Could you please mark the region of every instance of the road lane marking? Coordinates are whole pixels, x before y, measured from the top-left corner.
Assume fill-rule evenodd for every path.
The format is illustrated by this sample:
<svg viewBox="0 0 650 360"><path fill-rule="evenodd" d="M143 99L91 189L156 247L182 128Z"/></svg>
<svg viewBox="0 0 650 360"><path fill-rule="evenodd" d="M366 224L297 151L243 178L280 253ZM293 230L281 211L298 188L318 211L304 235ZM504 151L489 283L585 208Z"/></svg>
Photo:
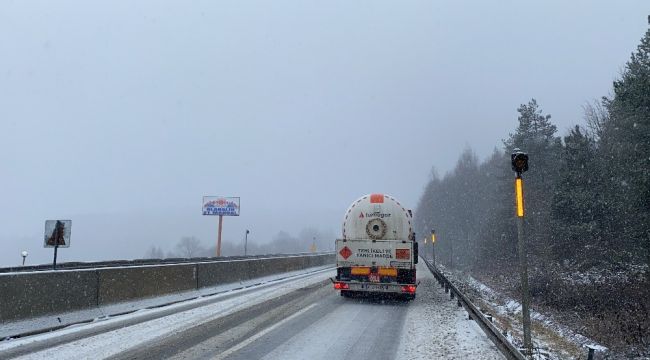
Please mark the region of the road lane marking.
<svg viewBox="0 0 650 360"><path fill-rule="evenodd" d="M287 322L303 314L318 304L314 303L293 314L279 322L273 325L250 337L237 345L232 347L221 353L214 358L216 360L220 360L225 358L255 341L265 335Z"/></svg>

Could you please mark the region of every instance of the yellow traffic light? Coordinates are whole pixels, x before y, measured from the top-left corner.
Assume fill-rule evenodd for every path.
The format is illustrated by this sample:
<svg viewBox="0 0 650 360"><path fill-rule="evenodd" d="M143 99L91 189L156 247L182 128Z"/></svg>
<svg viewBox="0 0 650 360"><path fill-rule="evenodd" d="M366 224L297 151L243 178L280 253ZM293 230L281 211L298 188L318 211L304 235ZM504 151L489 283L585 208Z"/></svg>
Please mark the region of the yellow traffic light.
<svg viewBox="0 0 650 360"><path fill-rule="evenodd" d="M517 176L515 183L516 196L517 216L520 217L524 217L523 191L523 182L522 178L518 177Z"/></svg>
<svg viewBox="0 0 650 360"><path fill-rule="evenodd" d="M431 240L433 244L434 244L436 240L435 233L432 233L431 236Z"/></svg>

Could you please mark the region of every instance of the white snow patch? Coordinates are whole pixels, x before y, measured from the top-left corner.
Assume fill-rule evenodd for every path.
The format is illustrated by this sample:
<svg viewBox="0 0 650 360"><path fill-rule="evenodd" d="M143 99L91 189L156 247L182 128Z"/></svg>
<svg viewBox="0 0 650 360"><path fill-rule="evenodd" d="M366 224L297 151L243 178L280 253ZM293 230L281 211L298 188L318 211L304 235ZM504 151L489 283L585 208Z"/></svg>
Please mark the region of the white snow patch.
<svg viewBox="0 0 650 360"><path fill-rule="evenodd" d="M204 296L218 294L236 289L255 286L291 277L332 267L332 265L318 267L271 275L243 281L224 284L160 296L135 300L121 302L104 306L50 315L10 322L0 322L0 340L13 335L55 327L69 325L85 321L98 321L115 315L134 311L197 298Z"/></svg>
<svg viewBox="0 0 650 360"><path fill-rule="evenodd" d="M449 296L438 286L429 270L423 265L418 265L418 279L423 282L418 288L417 297L410 306L407 313L398 352L398 359L504 359L504 357L474 320L468 320L468 315L464 309L457 306L456 300L450 300Z"/></svg>
<svg viewBox="0 0 650 360"><path fill-rule="evenodd" d="M190 302L207 302L215 298L239 292L244 292L241 296L232 297L225 300L167 316L85 338L17 358L20 359L54 359L87 358L98 359L108 357L163 336L176 332L180 332L198 325L233 313L240 310L269 300L283 295L293 291L325 280L335 275L334 270L329 270L307 275L303 278L291 281L280 281L274 284L262 287L258 290L241 289L226 293L218 294L211 298L200 298L180 304L169 305L166 309L182 306ZM0 343L0 352L20 346L25 346L35 342L45 340L91 327L103 322L99 321L92 323L71 327L58 331ZM160 308L138 311L134 313L118 317L109 318L104 322L118 322L128 318L163 310Z"/></svg>

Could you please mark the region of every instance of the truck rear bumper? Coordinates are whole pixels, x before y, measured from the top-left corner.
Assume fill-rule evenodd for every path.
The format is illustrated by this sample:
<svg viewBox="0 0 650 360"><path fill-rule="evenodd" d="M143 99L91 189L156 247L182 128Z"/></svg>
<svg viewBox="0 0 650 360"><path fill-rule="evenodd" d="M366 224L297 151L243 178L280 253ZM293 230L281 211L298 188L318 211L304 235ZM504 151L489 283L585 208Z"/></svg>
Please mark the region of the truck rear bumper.
<svg viewBox="0 0 650 360"><path fill-rule="evenodd" d="M346 290L358 292L398 293L411 294L415 293L417 286L416 284L407 284L385 283L361 282L355 282L334 281L334 288L340 290Z"/></svg>

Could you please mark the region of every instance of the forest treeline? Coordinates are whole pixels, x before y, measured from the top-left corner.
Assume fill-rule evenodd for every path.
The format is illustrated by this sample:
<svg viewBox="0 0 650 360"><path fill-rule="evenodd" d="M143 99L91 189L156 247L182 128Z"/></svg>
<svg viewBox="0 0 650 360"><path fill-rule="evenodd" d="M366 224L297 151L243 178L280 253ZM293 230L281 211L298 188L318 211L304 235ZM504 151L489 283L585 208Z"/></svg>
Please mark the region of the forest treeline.
<svg viewBox="0 0 650 360"><path fill-rule="evenodd" d="M280 231L272 237L271 241L260 243L257 237L249 235L246 245L246 255L289 254L315 251L317 252L333 250L335 236L332 231L319 229L315 227L306 227L299 231L297 237L285 231ZM182 236L174 247L165 252L161 245L153 245L145 252L145 258L150 259L208 257L214 257L216 252L216 245L207 246L201 239L194 236ZM244 233L240 239L223 239L221 251L223 256L239 256L244 255Z"/></svg>
<svg viewBox="0 0 650 360"><path fill-rule="evenodd" d="M584 125L575 125L567 134L559 134L550 117L534 99L518 107L517 127L484 162L469 148L462 152L454 169L442 177L433 170L419 202L416 213L416 231L422 239L434 228L437 234L436 259L446 265L476 273L494 274L517 283L517 240L514 195L514 174L510 166L510 155L516 147L528 153L530 168L524 175L525 209L525 233L531 270L531 291L537 303L558 308L605 314L617 318L615 322L602 321L591 329L596 332L612 332L629 343L648 345L648 262L650 258L650 29L614 83L611 95L586 106ZM584 274L582 288L573 281L579 274ZM639 329L620 328L633 325Z"/></svg>

